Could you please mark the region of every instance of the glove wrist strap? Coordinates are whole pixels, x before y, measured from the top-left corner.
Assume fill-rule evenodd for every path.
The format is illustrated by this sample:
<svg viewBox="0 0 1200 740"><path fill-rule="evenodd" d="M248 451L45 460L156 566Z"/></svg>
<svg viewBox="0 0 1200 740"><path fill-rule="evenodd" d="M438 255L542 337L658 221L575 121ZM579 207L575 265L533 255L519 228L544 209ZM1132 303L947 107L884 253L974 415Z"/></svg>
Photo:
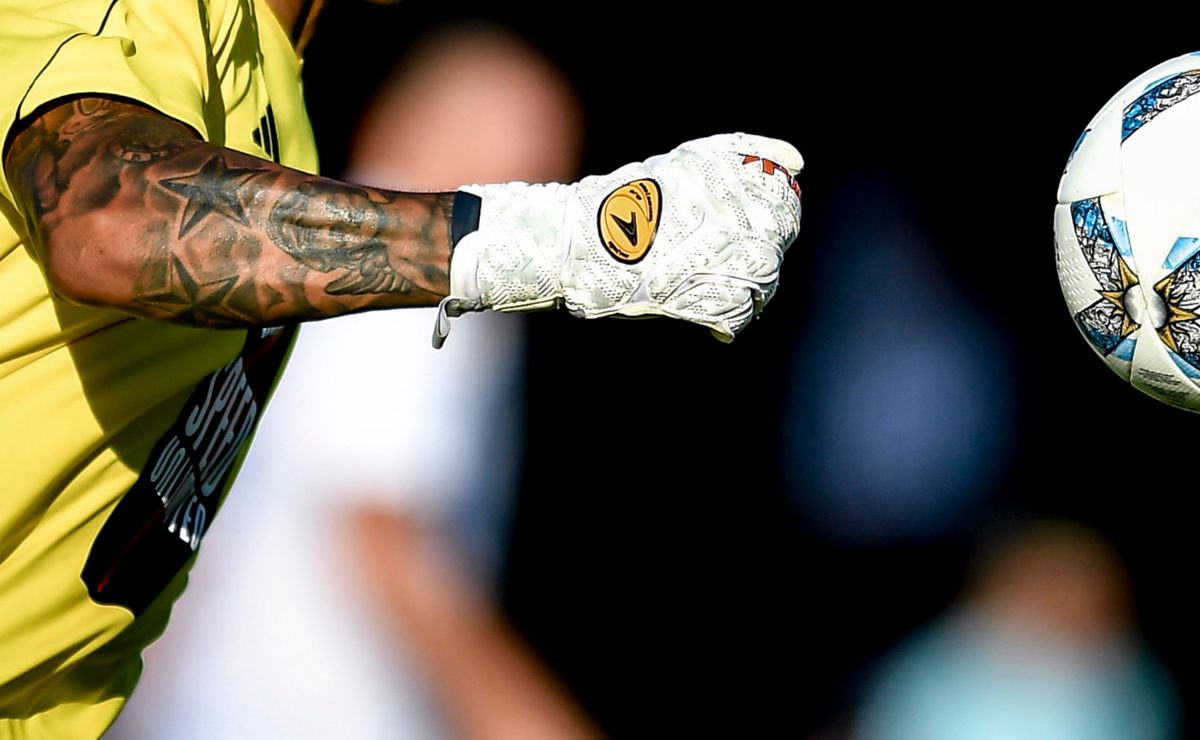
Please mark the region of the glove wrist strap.
<svg viewBox="0 0 1200 740"><path fill-rule="evenodd" d="M460 190L455 194L450 229L450 244L452 252L464 237L474 232L479 228L482 199L476 194Z"/></svg>

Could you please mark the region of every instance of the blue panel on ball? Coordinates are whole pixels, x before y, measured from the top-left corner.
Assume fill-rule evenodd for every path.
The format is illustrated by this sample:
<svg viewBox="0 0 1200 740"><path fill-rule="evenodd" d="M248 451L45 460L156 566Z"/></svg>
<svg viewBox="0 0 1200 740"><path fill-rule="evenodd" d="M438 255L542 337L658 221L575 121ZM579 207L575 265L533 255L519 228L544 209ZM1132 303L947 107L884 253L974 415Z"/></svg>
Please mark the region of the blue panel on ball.
<svg viewBox="0 0 1200 740"><path fill-rule="evenodd" d="M1132 336L1125 338L1113 351L1111 355L1126 361L1132 361L1136 345L1136 339Z"/></svg>
<svg viewBox="0 0 1200 740"><path fill-rule="evenodd" d="M1200 371L1178 354L1168 349L1168 353L1177 366L1189 379L1196 380L1200 380Z"/></svg>
<svg viewBox="0 0 1200 740"><path fill-rule="evenodd" d="M1077 313L1075 317L1078 326L1087 339L1104 355L1110 355L1126 338L1122 336L1123 316L1111 303L1098 302Z"/></svg>
<svg viewBox="0 0 1200 740"><path fill-rule="evenodd" d="M1071 203L1071 211L1074 228L1082 252L1091 270L1100 284L1103 290L1112 291L1121 289L1121 273L1118 258L1119 251L1098 198L1092 198Z"/></svg>
<svg viewBox="0 0 1200 740"><path fill-rule="evenodd" d="M1132 251L1127 226L1125 221L1112 215L1110 218L1111 224L1111 231L1115 246L1119 253L1128 260L1132 261Z"/></svg>
<svg viewBox="0 0 1200 740"><path fill-rule="evenodd" d="M1120 252L1099 198L1092 198L1071 203L1071 213L1075 234L1086 262L1098 282L1101 294L1096 302L1076 313L1074 317L1082 333L1103 355L1110 355L1128 339L1138 327L1125 312L1122 297L1127 289L1136 282L1132 271ZM1127 248L1128 238L1122 225L1119 229Z"/></svg>
<svg viewBox="0 0 1200 740"><path fill-rule="evenodd" d="M1200 69L1174 75L1154 85L1125 108L1122 124L1122 143L1133 134L1164 111L1186 99L1200 90Z"/></svg>
<svg viewBox="0 0 1200 740"><path fill-rule="evenodd" d="M1164 261L1163 265L1166 269L1174 270L1180 266L1197 252L1200 248L1200 238L1190 237L1182 237L1178 238Z"/></svg>

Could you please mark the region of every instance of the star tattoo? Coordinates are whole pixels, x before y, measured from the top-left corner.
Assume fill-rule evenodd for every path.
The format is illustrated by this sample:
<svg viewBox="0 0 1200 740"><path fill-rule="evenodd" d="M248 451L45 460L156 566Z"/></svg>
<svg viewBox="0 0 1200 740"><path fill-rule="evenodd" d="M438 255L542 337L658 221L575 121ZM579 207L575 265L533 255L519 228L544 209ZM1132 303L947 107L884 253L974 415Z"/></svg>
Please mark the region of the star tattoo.
<svg viewBox="0 0 1200 740"><path fill-rule="evenodd" d="M160 183L163 187L179 195L186 201L178 235L181 239L209 214L216 214L245 225L249 223L241 197L241 186L263 171L255 168L229 168L223 157L215 156L208 160L197 172L187 175L161 179Z"/></svg>

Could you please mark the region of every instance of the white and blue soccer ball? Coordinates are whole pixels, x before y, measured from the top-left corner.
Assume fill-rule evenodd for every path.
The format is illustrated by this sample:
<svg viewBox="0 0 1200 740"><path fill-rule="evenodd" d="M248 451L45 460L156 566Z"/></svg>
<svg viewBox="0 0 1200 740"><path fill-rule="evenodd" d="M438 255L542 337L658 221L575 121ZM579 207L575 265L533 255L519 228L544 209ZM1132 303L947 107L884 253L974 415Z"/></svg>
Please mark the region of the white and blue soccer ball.
<svg viewBox="0 0 1200 740"><path fill-rule="evenodd" d="M1198 52L1162 62L1125 86L1095 115L1074 148L1060 181L1054 224L1058 275L1066 302L1078 328L1102 360L1123 378L1154 398L1191 411L1200 411L1200 56Z"/></svg>

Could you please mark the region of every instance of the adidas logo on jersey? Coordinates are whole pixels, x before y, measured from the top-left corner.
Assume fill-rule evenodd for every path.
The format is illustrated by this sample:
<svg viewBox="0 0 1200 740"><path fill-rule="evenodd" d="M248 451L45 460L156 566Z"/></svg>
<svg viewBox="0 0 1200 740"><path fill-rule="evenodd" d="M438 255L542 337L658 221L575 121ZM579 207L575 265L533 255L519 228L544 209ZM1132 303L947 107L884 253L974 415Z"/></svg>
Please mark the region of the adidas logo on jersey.
<svg viewBox="0 0 1200 740"><path fill-rule="evenodd" d="M252 138L255 144L262 148L274 162L280 163L280 156L278 134L272 106L268 103L265 114L260 117L260 124L252 133Z"/></svg>

